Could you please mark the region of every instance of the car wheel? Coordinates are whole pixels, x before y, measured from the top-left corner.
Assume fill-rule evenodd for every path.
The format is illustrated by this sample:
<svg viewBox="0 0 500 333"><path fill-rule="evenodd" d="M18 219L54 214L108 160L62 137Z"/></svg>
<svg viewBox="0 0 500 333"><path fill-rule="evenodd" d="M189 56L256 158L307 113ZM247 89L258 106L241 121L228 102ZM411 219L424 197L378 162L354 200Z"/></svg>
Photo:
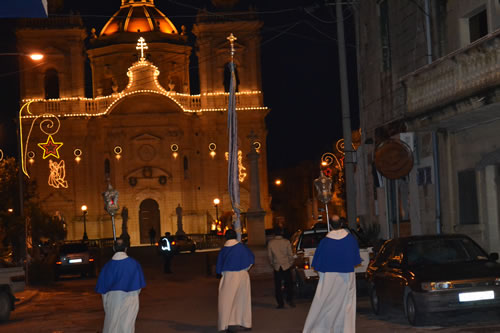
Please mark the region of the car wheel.
<svg viewBox="0 0 500 333"><path fill-rule="evenodd" d="M408 321L411 325L416 326L420 323L421 319L421 315L419 312L414 299L413 295L411 293L407 296L405 304L405 310L406 316Z"/></svg>
<svg viewBox="0 0 500 333"><path fill-rule="evenodd" d="M383 307L380 300L379 296L376 290L375 286L372 286L370 290L370 301L372 309L375 315L379 315L383 314Z"/></svg>
<svg viewBox="0 0 500 333"><path fill-rule="evenodd" d="M11 310L11 303L10 298L8 294L4 292L0 292L0 321L6 321L9 319Z"/></svg>

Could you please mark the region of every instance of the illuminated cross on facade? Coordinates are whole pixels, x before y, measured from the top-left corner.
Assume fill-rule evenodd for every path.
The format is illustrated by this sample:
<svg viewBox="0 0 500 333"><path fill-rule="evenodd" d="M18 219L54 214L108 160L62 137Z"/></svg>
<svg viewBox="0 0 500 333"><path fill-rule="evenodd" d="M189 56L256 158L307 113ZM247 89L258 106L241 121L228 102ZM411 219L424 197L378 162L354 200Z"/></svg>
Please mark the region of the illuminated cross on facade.
<svg viewBox="0 0 500 333"><path fill-rule="evenodd" d="M234 44L234 43L237 39L233 34L232 32L227 38L227 40L229 40L231 47L231 59L233 59L235 51Z"/></svg>
<svg viewBox="0 0 500 333"><path fill-rule="evenodd" d="M145 60L144 55L144 50L148 49L148 47L146 43L144 38L142 37L141 36L138 40L138 41L136 49L141 51L141 55L140 59L141 61Z"/></svg>

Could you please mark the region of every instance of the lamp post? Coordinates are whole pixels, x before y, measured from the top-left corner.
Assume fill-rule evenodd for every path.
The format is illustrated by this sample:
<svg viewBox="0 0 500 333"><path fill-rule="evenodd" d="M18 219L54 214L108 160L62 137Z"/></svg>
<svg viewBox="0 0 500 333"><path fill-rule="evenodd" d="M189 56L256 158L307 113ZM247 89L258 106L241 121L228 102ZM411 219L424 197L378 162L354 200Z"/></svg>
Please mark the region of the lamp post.
<svg viewBox="0 0 500 333"><path fill-rule="evenodd" d="M216 198L213 201L216 211L216 223L218 223L218 206L220 203L220 199Z"/></svg>
<svg viewBox="0 0 500 333"><path fill-rule="evenodd" d="M81 208L83 214L84 230L83 239L84 241L88 240L88 236L86 230L86 223L87 207L86 205L82 205Z"/></svg>
<svg viewBox="0 0 500 333"><path fill-rule="evenodd" d="M28 54L22 53L0 53L0 56L26 56L30 58L31 60L35 61L39 61L43 59L44 57L44 55L40 53L32 53Z"/></svg>
<svg viewBox="0 0 500 333"><path fill-rule="evenodd" d="M16 135L17 147L18 179L18 191L19 211L18 211L20 219L24 222L24 253L21 254L25 259L26 264L25 269L25 279L26 286L28 283L29 270L28 239L28 234L29 230L28 225L29 221L29 217L26 217L24 213L24 178L23 174L22 153L21 154L22 149L21 126L20 117L16 117L15 124L16 122L17 131ZM28 56L32 60L37 62L43 59L45 55L38 53L29 54L21 53L0 53L0 56ZM23 108L20 109L19 116L21 112Z"/></svg>

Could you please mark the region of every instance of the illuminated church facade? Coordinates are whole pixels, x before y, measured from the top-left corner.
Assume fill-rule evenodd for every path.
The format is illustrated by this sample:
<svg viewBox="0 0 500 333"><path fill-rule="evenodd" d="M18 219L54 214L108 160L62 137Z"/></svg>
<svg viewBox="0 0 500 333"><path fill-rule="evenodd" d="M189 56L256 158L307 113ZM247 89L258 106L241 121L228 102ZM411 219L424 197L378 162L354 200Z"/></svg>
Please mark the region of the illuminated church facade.
<svg viewBox="0 0 500 333"><path fill-rule="evenodd" d="M62 217L66 222L69 239L81 239L85 228L90 239L112 237L111 219L104 209L102 193L107 188L108 180L119 193L120 214L126 206L128 213L128 230L132 244L149 244L149 232L153 227L158 235L181 230L189 234L209 233L216 214L213 199L220 198L219 215L232 211L227 189L227 156L228 147L227 126L228 84L227 65L230 60L230 44L227 38L231 32L237 37L235 58L239 83L237 95L238 141L241 152L240 171L241 208L244 213L249 207L250 194L249 163L247 155L253 145L258 148L259 183L262 209L269 212L269 195L267 191L266 138L265 117L269 110L264 106L261 84L259 21L251 15L238 15L238 20L214 20L200 15L193 27L198 59L200 94L190 94L190 62L192 49L184 26L179 29L154 5L154 0L123 0L120 9L97 34L94 29L88 34L79 17L38 19L27 22L17 33L19 51L25 53L36 50L45 55L43 63L35 66L27 62L21 63L21 107L20 111L23 171L31 180L36 181L39 199L46 211ZM89 61L92 79L85 79L85 61ZM90 83L93 97L85 97L85 85ZM117 234L121 234L121 214L116 216ZM178 217L178 206L182 207L182 225L178 226ZM271 227L271 218L268 212L265 219L266 228ZM85 224L81 208L87 206Z"/></svg>

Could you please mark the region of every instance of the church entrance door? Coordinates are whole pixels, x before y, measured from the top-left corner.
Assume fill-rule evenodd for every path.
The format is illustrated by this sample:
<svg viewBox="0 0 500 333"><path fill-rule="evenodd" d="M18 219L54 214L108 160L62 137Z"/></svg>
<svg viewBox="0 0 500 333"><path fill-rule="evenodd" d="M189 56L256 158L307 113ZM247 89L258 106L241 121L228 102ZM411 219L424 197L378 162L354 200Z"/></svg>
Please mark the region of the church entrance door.
<svg viewBox="0 0 500 333"><path fill-rule="evenodd" d="M155 231L157 240L161 236L160 223L160 216L159 205L155 200L151 199L145 199L140 205L139 219L140 231L140 244L150 244L150 231L152 227Z"/></svg>

